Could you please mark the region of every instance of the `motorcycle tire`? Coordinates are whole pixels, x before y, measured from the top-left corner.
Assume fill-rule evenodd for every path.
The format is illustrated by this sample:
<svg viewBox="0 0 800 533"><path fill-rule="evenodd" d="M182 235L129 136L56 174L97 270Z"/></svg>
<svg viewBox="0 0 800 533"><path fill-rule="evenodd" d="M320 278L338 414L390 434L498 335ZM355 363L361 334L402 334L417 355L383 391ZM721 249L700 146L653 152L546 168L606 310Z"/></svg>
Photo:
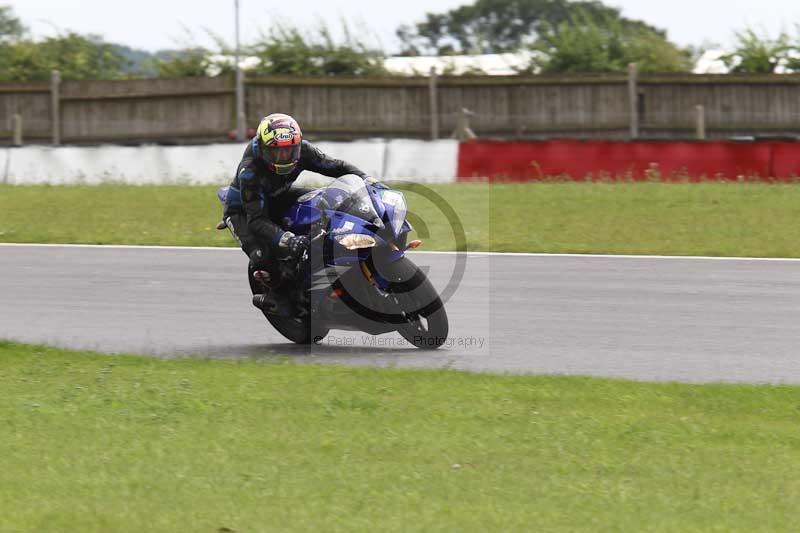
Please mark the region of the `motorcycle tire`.
<svg viewBox="0 0 800 533"><path fill-rule="evenodd" d="M449 322L445 308L436 290L423 272L413 262L406 258L401 259L382 269L390 282L389 290L402 310L406 321L398 326L397 331L410 343L418 348L426 350L436 350L446 343L449 332Z"/></svg>
<svg viewBox="0 0 800 533"><path fill-rule="evenodd" d="M300 319L292 318L270 314L262 310L262 313L270 324L284 337L296 344L305 345L316 344L322 341L329 331L326 328L313 325L310 316ZM262 293L262 289L259 283L254 280L253 273L253 269L251 265L248 269L248 278L251 290L254 295Z"/></svg>

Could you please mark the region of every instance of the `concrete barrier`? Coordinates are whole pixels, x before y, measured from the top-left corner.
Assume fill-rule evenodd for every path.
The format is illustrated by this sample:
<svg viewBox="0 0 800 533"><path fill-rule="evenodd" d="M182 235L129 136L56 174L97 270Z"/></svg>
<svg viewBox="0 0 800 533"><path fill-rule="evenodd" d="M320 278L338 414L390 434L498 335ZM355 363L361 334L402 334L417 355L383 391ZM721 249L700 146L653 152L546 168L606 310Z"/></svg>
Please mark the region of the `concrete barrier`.
<svg viewBox="0 0 800 533"><path fill-rule="evenodd" d="M9 164L8 154L10 150L7 148L2 148L0 151L0 183L4 184L7 183L8 174L9 168Z"/></svg>
<svg viewBox="0 0 800 533"><path fill-rule="evenodd" d="M59 147L33 146L3 150L0 159L0 175L9 184L85 184L118 183L142 185L155 184L223 184L231 179L246 146L230 143L198 146L153 146L131 147L111 146L89 147ZM341 142L325 142L315 143L320 149L331 156L351 162L373 176L424 181L455 181L458 146L457 141L441 141L437 142L372 140L349 143ZM320 181L320 176L305 172L302 182L315 183Z"/></svg>
<svg viewBox="0 0 800 533"><path fill-rule="evenodd" d="M386 179L402 179L419 182L451 182L456 175L459 149L459 142L455 140L442 140L434 142L427 141L399 139L388 141L382 176Z"/></svg>
<svg viewBox="0 0 800 533"><path fill-rule="evenodd" d="M347 161L355 165L368 174L375 176L381 176L384 166L385 151L386 141L377 139L372 140L353 142L315 142L314 145L318 147L329 156Z"/></svg>
<svg viewBox="0 0 800 533"><path fill-rule="evenodd" d="M223 182L235 172L235 166L242 152L241 147L233 145L215 145L211 147L196 146L176 147L146 146L142 147L24 147L10 150L10 162L7 182L13 184L83 184L120 183L141 185L178 183L203 184Z"/></svg>

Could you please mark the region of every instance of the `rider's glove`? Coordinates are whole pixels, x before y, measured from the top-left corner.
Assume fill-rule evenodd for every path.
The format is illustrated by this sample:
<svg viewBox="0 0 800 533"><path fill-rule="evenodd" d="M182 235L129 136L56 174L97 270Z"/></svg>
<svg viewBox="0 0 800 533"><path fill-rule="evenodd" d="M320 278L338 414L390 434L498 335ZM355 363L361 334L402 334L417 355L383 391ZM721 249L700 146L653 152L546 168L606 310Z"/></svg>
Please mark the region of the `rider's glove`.
<svg viewBox="0 0 800 533"><path fill-rule="evenodd" d="M293 257L301 257L309 248L310 243L308 238L305 236L297 236L292 233L287 231L282 234L278 242L278 246L287 250Z"/></svg>
<svg viewBox="0 0 800 533"><path fill-rule="evenodd" d="M379 189L389 189L389 187L384 184L373 177L371 176L366 176L368 177L364 178L365 183Z"/></svg>

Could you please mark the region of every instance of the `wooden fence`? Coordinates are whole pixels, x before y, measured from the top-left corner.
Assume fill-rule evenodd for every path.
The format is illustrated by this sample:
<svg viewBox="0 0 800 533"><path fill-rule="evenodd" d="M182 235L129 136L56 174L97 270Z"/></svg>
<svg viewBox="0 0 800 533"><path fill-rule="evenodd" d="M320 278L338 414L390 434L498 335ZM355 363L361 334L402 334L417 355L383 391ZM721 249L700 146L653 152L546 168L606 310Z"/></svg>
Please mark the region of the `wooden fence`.
<svg viewBox="0 0 800 533"><path fill-rule="evenodd" d="M592 76L356 78L279 78L247 80L246 88L247 126L254 127L262 115L278 110L295 115L310 138L342 139L377 136L422 138L450 136L457 128L464 109L470 110L470 127L479 137L512 139L573 138L720 138L742 136L800 136L800 75L680 75L638 76L634 70L627 76ZM51 83L0 83L0 142L8 144L14 139L15 115L21 116L23 142L74 143L200 142L224 139L235 127L235 90L233 76L194 79L61 82L55 77Z"/></svg>

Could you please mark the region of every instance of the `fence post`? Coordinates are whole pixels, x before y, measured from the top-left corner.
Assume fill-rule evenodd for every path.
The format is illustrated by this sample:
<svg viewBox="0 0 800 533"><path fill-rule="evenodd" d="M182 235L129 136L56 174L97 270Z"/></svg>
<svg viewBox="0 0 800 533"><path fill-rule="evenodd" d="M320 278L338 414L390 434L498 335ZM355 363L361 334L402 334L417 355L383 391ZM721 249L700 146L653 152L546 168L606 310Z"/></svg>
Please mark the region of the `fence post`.
<svg viewBox="0 0 800 533"><path fill-rule="evenodd" d="M61 142L61 126L60 97L61 75L58 70L53 70L51 73L51 83L50 87L51 101L51 115L52 143L58 146Z"/></svg>
<svg viewBox="0 0 800 533"><path fill-rule="evenodd" d="M703 105L696 105L695 108L695 112L696 140L704 140L707 138L706 133L706 124L705 109Z"/></svg>
<svg viewBox="0 0 800 533"><path fill-rule="evenodd" d="M21 114L15 113L12 118L13 126L13 140L12 142L13 146L23 146L23 120Z"/></svg>
<svg viewBox="0 0 800 533"><path fill-rule="evenodd" d="M467 108L462 108L458 120L457 127L453 135L458 141L463 142L476 139L477 137L473 130L470 128L469 117L475 114Z"/></svg>
<svg viewBox="0 0 800 533"><path fill-rule="evenodd" d="M439 137L439 127L438 104L438 76L435 67L431 67L430 71L429 84L430 112L430 132L432 140L437 140Z"/></svg>
<svg viewBox="0 0 800 533"><path fill-rule="evenodd" d="M630 122L630 138L634 140L639 138L639 120L638 97L638 65L635 63L630 63L628 69L628 87Z"/></svg>

